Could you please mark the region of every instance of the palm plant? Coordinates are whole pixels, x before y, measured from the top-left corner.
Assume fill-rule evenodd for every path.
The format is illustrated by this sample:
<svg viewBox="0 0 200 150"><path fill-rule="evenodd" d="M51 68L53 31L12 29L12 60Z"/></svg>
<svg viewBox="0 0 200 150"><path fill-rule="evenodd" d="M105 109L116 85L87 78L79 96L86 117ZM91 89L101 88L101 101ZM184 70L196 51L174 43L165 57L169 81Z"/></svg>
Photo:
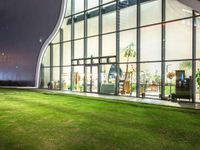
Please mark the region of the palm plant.
<svg viewBox="0 0 200 150"><path fill-rule="evenodd" d="M128 71L128 63L130 58L132 57L132 58L136 57L136 52L134 48L135 48L135 46L133 42L131 43L127 46L127 47L123 49L124 55L123 56L127 58L126 71L127 73Z"/></svg>

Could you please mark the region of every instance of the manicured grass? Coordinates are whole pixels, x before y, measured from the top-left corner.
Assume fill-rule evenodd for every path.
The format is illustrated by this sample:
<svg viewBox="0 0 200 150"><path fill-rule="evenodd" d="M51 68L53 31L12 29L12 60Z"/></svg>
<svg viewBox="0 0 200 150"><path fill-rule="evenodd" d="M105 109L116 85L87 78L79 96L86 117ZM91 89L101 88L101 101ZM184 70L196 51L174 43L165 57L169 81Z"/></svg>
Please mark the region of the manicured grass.
<svg viewBox="0 0 200 150"><path fill-rule="evenodd" d="M52 94L24 90L4 89L0 89L0 150L106 150L117 150L121 149L128 150L191 150L196 150L200 149L200 110L182 109L150 105L140 104L129 102L125 102L95 98L70 95Z"/></svg>

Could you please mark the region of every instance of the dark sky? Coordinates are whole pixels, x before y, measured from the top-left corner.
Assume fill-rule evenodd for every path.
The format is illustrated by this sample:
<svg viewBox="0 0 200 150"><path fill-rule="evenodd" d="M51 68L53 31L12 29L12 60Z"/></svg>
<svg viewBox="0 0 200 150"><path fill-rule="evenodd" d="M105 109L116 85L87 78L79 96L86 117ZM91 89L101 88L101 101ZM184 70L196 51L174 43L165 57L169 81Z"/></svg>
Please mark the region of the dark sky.
<svg viewBox="0 0 200 150"><path fill-rule="evenodd" d="M0 81L4 80L21 81L19 80L34 82L35 75L35 71L39 52L43 43L52 32L57 22L60 12L61 4L62 0L0 0ZM40 41L42 38L42 42Z"/></svg>

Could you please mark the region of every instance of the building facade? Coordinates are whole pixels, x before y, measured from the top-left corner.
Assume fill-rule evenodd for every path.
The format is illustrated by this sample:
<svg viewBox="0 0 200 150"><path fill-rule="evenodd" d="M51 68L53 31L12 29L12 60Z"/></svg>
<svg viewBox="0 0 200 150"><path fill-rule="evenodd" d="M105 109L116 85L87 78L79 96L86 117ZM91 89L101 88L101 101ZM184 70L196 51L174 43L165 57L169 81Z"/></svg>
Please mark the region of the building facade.
<svg viewBox="0 0 200 150"><path fill-rule="evenodd" d="M198 102L199 98L199 92L197 80L198 69L200 68L200 14L177 0L81 0L68 0L67 5L66 14L62 26L54 39L48 47L45 52L41 66L40 77L40 88L46 88L84 92L88 92L104 94L112 94L126 96L154 98L166 100L176 98L185 101Z"/></svg>

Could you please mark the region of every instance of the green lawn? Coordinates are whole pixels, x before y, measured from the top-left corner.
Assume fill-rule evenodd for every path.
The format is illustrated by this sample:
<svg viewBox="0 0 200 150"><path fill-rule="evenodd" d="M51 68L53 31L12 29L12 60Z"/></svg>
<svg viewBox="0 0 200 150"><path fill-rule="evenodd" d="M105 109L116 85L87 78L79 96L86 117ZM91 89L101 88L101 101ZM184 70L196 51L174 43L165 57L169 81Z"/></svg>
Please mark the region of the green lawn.
<svg viewBox="0 0 200 150"><path fill-rule="evenodd" d="M103 99L70 95L52 94L24 90L4 89L0 89L0 150L106 150L117 150L121 149L128 150L182 150L196 150L200 149L200 110L182 109L142 104L110 100Z"/></svg>

